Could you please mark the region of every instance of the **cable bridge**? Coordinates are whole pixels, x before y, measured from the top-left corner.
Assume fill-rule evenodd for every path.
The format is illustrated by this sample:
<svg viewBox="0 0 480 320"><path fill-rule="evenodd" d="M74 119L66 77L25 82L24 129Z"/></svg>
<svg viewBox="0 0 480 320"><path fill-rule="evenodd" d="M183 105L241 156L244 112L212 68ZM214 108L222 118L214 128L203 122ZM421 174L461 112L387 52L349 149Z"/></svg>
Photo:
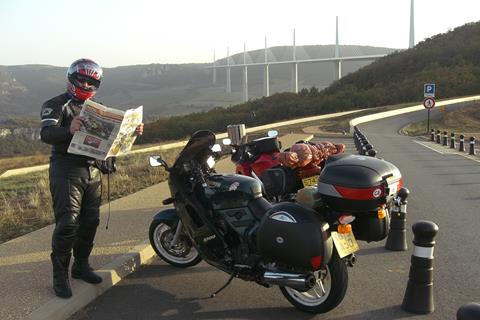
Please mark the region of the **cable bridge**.
<svg viewBox="0 0 480 320"><path fill-rule="evenodd" d="M298 69L299 64L314 63L321 63L330 62L334 64L334 81L342 78L342 63L349 61L369 61L378 59L387 55L386 53L382 54L358 55L341 56L340 51L338 27L338 15L336 18L336 39L334 57L327 58L297 59L297 48L295 42L295 30L293 30L293 36L292 57L290 60L274 61L269 60L269 54L270 49L267 46L267 39L265 36L264 61L260 62L247 62L247 56L246 45L244 42L243 63L232 63L233 60L229 53L229 49L227 46L227 55L225 64L220 65L215 58L215 50L213 56L213 65L205 68L212 69L213 79L213 84L217 84L217 69L225 69L226 73L226 92L231 94L231 68L243 68L243 74L242 84L243 88L243 101L245 102L249 100L248 87L248 67L263 66L263 95L267 97L270 96L270 66L281 65L291 65L291 92L298 93L298 78L299 74ZM410 15L410 27L409 48L414 47L414 0L411 0Z"/></svg>

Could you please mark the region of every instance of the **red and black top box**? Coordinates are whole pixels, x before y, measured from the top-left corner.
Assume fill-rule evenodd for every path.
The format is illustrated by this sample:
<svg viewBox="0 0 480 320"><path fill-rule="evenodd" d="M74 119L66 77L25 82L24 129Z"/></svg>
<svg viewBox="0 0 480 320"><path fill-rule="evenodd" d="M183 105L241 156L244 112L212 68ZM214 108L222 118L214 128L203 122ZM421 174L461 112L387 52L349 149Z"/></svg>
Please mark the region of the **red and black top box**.
<svg viewBox="0 0 480 320"><path fill-rule="evenodd" d="M390 203L402 186L402 179L401 174L397 167L387 161L373 157L342 154L329 157L319 177L318 188L323 204L337 211L359 215L377 210Z"/></svg>

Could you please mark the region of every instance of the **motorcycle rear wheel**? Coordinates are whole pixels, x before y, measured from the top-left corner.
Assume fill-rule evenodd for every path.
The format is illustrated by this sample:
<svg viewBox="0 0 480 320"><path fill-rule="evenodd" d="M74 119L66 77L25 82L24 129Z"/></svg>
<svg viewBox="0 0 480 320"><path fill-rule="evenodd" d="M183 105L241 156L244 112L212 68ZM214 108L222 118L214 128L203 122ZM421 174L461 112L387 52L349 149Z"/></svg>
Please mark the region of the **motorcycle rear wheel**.
<svg viewBox="0 0 480 320"><path fill-rule="evenodd" d="M288 301L298 309L307 312L316 314L330 311L340 304L345 296L348 285L348 274L347 267L344 261L340 259L335 248L332 257L325 270L321 270L314 273L317 280L316 285L311 289L304 292L298 291L289 287L279 287L282 293Z"/></svg>
<svg viewBox="0 0 480 320"><path fill-rule="evenodd" d="M171 265L182 268L190 267L198 264L202 259L196 249L195 249L186 235L182 235L174 246L170 246L176 230L176 224L170 225L162 221L152 221L149 230L149 237L152 247L160 258Z"/></svg>

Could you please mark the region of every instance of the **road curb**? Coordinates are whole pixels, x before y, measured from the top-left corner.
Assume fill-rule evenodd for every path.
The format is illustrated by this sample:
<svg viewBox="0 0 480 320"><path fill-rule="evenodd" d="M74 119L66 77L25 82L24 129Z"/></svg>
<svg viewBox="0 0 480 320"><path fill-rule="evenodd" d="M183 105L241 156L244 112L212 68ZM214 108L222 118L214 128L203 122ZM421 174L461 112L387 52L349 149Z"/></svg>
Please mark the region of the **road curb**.
<svg viewBox="0 0 480 320"><path fill-rule="evenodd" d="M142 265L150 261L156 255L148 240L134 247L134 248L127 253L117 258L110 263L95 271L104 279L100 285L94 285L88 284L82 281L75 286L72 299L63 299L55 297L34 311L29 315L29 319L36 320L63 320L68 318L76 312L83 308L117 283L123 278L137 270Z"/></svg>

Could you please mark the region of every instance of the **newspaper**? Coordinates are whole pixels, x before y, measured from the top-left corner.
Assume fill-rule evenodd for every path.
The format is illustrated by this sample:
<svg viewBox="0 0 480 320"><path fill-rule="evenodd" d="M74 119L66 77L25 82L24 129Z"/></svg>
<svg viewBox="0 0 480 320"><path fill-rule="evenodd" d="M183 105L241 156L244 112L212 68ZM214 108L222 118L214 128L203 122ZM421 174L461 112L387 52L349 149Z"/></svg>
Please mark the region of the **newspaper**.
<svg viewBox="0 0 480 320"><path fill-rule="evenodd" d="M135 131L138 125L142 123L143 111L143 105L137 108L124 111L108 107L86 99L80 114L84 119L84 125L74 134L67 152L87 156L104 161L107 157L118 156L127 152L130 150L136 138Z"/></svg>

